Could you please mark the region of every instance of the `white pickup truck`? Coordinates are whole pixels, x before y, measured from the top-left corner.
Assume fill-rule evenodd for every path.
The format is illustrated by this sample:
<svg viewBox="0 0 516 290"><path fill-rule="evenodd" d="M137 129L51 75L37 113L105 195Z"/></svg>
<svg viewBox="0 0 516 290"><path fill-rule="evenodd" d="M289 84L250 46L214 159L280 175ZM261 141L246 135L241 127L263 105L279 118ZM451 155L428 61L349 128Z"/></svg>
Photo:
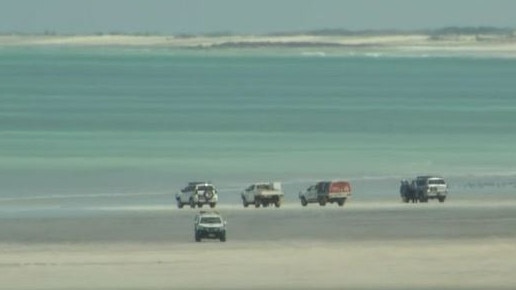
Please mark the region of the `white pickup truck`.
<svg viewBox="0 0 516 290"><path fill-rule="evenodd" d="M266 207L273 203L276 207L280 207L284 194L281 189L281 182L270 182L268 183L256 183L251 185L243 191L241 195L243 204L244 207L248 207L250 204L254 204L256 208L259 208L261 204L261 206Z"/></svg>

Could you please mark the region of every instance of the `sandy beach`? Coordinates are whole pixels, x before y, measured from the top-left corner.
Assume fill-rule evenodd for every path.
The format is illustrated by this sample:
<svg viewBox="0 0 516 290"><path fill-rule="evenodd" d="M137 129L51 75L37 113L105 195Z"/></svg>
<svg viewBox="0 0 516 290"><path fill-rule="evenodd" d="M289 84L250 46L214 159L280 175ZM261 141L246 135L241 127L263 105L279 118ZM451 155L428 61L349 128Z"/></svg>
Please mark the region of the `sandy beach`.
<svg viewBox="0 0 516 290"><path fill-rule="evenodd" d="M219 211L228 219L228 241L224 243L209 240L198 243L193 242L192 218L197 211L190 209L179 210L171 206L112 208L50 208L10 215L3 213L0 251L1 289L344 289L511 289L516 283L516 279L512 273L516 266L516 206L514 202L457 201L444 204L435 203L410 205L393 202L348 203L344 208L311 206L305 208L293 203L279 209L244 209L237 205L220 206Z"/></svg>
<svg viewBox="0 0 516 290"><path fill-rule="evenodd" d="M145 48L196 49L235 49L292 48L315 49L325 49L332 53L355 51L384 51L398 53L433 53L476 54L494 56L512 57L516 55L516 37L489 35L457 35L447 36L436 39L424 34L393 34L395 35L333 36L301 35L269 36L251 35L207 36L115 35L0 35L0 47L122 47Z"/></svg>
<svg viewBox="0 0 516 290"><path fill-rule="evenodd" d="M288 36L248 36L244 35L230 36L194 36L190 37L172 36L147 36L125 35L88 35L66 36L45 36L5 35L0 37L0 45L62 45L97 46L101 45L112 46L159 46L182 47L204 47L208 48L225 44L254 44L258 45L273 44L281 45L292 44L303 45L317 44L321 46L342 45L391 45L398 44L402 45L413 44L421 44L426 42L428 38L426 35L388 36L357 37L353 36L347 37L325 36L298 35Z"/></svg>

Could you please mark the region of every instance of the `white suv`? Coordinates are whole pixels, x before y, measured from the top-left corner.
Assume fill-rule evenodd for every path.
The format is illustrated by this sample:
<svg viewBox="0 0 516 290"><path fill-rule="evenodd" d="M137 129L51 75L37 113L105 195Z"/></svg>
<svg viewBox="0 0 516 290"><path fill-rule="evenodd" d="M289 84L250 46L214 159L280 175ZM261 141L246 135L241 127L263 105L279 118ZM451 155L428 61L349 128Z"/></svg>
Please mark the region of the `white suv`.
<svg viewBox="0 0 516 290"><path fill-rule="evenodd" d="M447 196L448 192L448 187L446 181L442 177L434 176L419 176L415 179L416 193L419 198L420 202L428 202L429 199L437 199L441 202L444 202Z"/></svg>
<svg viewBox="0 0 516 290"><path fill-rule="evenodd" d="M216 206L218 200L218 196L216 188L210 183L204 182L190 182L187 187L186 187L176 194L176 199L178 208L182 208L186 204L190 205L191 208L195 208L196 204L200 208L206 204L213 208Z"/></svg>
<svg viewBox="0 0 516 290"><path fill-rule="evenodd" d="M226 222L218 212L214 211L202 211L195 216L194 223L194 233L196 242L200 242L204 238L214 239L218 239L222 242L226 242Z"/></svg>

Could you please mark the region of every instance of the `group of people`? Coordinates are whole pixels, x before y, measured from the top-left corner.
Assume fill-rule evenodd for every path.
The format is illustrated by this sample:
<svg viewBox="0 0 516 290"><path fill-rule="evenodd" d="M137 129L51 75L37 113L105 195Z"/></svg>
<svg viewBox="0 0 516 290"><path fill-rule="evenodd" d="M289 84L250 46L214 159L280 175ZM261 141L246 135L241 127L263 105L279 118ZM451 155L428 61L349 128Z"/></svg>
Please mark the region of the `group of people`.
<svg viewBox="0 0 516 290"><path fill-rule="evenodd" d="M408 202L417 203L419 199L418 193L417 192L415 182L417 181L413 180L412 183L405 179L401 180L400 191L401 196L404 202Z"/></svg>

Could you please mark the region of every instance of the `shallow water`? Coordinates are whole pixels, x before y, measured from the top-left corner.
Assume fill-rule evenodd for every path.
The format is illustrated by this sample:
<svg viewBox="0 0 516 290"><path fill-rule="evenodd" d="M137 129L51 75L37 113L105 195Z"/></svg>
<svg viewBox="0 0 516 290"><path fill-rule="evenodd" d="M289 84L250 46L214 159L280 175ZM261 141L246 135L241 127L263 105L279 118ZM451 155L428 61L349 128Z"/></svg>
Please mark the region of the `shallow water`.
<svg viewBox="0 0 516 290"><path fill-rule="evenodd" d="M281 180L290 200L295 200L297 192L316 180L344 178L353 182L355 195L368 199L389 199L397 194L399 179L424 174L439 174L448 178L452 191L483 196L487 192L503 193L510 197L516 187L516 97L513 77L516 73L516 60L499 58L386 56L307 55L299 52L240 53L236 51L180 51L157 49L55 48L2 49L0 56L0 198L44 196L140 194L152 200L155 194L173 193L192 180L210 180L228 194L220 198L227 203L238 202L238 192L253 181Z"/></svg>

